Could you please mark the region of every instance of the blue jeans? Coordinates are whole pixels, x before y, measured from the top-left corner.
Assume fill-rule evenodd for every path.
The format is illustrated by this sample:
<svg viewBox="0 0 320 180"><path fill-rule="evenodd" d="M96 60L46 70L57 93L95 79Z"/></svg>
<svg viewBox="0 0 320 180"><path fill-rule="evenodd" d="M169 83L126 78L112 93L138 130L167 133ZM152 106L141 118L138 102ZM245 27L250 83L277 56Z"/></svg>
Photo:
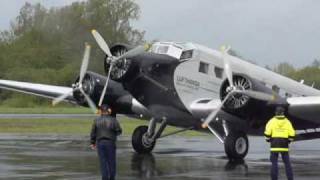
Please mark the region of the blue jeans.
<svg viewBox="0 0 320 180"><path fill-rule="evenodd" d="M282 159L285 166L286 174L288 180L293 180L293 174L291 165L290 161L289 154L288 152L271 152L270 158L271 164L272 162L271 173L271 179L274 180L278 180L278 157L280 153L282 158Z"/></svg>
<svg viewBox="0 0 320 180"><path fill-rule="evenodd" d="M102 180L113 180L115 179L116 171L116 146L114 141L108 140L106 140L102 139L104 140L99 140L97 144L97 148L100 162L100 169L102 177Z"/></svg>

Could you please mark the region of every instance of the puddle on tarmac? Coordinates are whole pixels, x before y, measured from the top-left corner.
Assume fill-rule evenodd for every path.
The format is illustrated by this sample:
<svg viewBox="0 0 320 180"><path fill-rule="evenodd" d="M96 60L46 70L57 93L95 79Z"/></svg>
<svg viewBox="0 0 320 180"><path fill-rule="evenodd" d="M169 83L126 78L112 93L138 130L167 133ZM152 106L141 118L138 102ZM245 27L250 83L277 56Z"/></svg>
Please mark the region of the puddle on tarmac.
<svg viewBox="0 0 320 180"><path fill-rule="evenodd" d="M200 179L243 180L254 179L256 180L269 179L269 167L267 146L261 138L250 138L252 146L246 161L238 162L230 162L224 157L223 146L216 141L206 138L192 138L172 137L159 141L153 154L143 155L135 154L132 149L130 139L125 137L120 139L117 146L117 163L118 179L166 179L179 180ZM48 180L55 179L77 179L81 180L92 179L100 179L98 162L96 153L88 148L88 142L85 137L74 140L71 138L59 138L59 140L52 138L43 138L39 139L30 137L21 139L17 138L10 139L6 138L0 141L0 179L25 179L44 179ZM319 150L320 146L314 147L314 143L310 142L297 143L293 148L293 167L295 171L296 179L318 179L320 175L320 154ZM284 178L283 166L279 174Z"/></svg>

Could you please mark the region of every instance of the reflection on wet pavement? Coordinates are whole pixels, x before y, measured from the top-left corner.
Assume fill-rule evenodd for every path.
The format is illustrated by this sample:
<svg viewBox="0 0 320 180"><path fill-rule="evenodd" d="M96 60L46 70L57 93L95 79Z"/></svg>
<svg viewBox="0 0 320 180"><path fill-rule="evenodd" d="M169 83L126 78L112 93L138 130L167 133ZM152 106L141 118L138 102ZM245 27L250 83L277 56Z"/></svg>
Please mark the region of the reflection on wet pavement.
<svg viewBox="0 0 320 180"><path fill-rule="evenodd" d="M262 138L251 137L251 149L248 156L245 161L229 161L224 157L223 146L213 139L207 138L193 138L173 137L161 140L158 143L153 154L139 155L132 151L129 138L125 137L119 140L117 148L118 155L117 160L118 179L163 179L178 180L200 179L243 180L254 179L256 180L269 179L269 174L268 147ZM48 180L55 179L79 179L83 180L90 179L99 179L99 173L97 156L95 152L89 149L88 144L87 137L60 137L57 139L52 136L48 137L32 136L14 136L11 141L8 137L0 139L0 179L44 179ZM320 158L319 145L315 146L317 141L309 141L307 142L300 142L293 145L292 159L295 172L296 179L319 179ZM282 164L281 167L281 178L285 178Z"/></svg>

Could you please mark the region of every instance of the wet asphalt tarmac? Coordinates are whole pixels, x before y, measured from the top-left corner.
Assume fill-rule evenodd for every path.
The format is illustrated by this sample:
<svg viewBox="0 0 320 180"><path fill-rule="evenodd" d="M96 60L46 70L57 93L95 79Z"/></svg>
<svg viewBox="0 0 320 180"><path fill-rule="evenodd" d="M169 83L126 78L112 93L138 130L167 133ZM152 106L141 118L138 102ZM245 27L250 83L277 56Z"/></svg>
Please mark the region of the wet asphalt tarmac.
<svg viewBox="0 0 320 180"><path fill-rule="evenodd" d="M241 162L229 162L224 155L223 147L217 140L206 137L188 138L187 137L172 137L160 139L153 153L148 155L141 155L135 154L131 147L130 137L121 137L118 142L117 149L117 168L118 172L117 179L129 180L148 179L161 180L159 179L180 180L198 179L231 180L263 180L270 179L269 176L268 146L261 137L250 137L251 145L250 151L245 161ZM89 149L88 144L87 137L55 135L26 135L0 134L0 179L13 180L21 179L70 180L78 179L84 180L99 179L99 167L96 152ZM320 179L320 150L319 139L314 141L298 142L293 144L291 153L295 179L303 180L310 179ZM280 179L285 179L282 162L280 168Z"/></svg>

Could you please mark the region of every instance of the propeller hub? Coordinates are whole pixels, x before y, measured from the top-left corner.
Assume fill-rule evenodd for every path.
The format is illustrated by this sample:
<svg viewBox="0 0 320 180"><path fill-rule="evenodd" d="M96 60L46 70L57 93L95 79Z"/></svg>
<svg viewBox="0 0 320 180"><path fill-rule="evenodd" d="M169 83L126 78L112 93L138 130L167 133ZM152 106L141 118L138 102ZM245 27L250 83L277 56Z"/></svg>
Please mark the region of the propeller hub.
<svg viewBox="0 0 320 180"><path fill-rule="evenodd" d="M105 71L108 75L109 73L110 68L112 65L112 69L110 73L110 78L114 80L122 80L126 74L128 72L131 65L131 60L125 57L121 58L121 56L125 55L128 51L128 48L125 46L119 45L117 45L111 48L112 57L107 55L105 59Z"/></svg>
<svg viewBox="0 0 320 180"><path fill-rule="evenodd" d="M228 86L226 90L227 93L229 93L233 91L233 90L237 90L237 87L233 86Z"/></svg>
<svg viewBox="0 0 320 180"><path fill-rule="evenodd" d="M224 80L226 81L222 84L220 91L220 96L221 100L224 100L227 96L230 93L234 91L241 91L250 90L252 89L252 85L250 80L248 78L238 75L234 75L233 78L234 85L230 85L228 80ZM239 93L235 93L225 102L224 107L228 108L229 109L238 109L245 106L249 101L250 98L246 95Z"/></svg>

